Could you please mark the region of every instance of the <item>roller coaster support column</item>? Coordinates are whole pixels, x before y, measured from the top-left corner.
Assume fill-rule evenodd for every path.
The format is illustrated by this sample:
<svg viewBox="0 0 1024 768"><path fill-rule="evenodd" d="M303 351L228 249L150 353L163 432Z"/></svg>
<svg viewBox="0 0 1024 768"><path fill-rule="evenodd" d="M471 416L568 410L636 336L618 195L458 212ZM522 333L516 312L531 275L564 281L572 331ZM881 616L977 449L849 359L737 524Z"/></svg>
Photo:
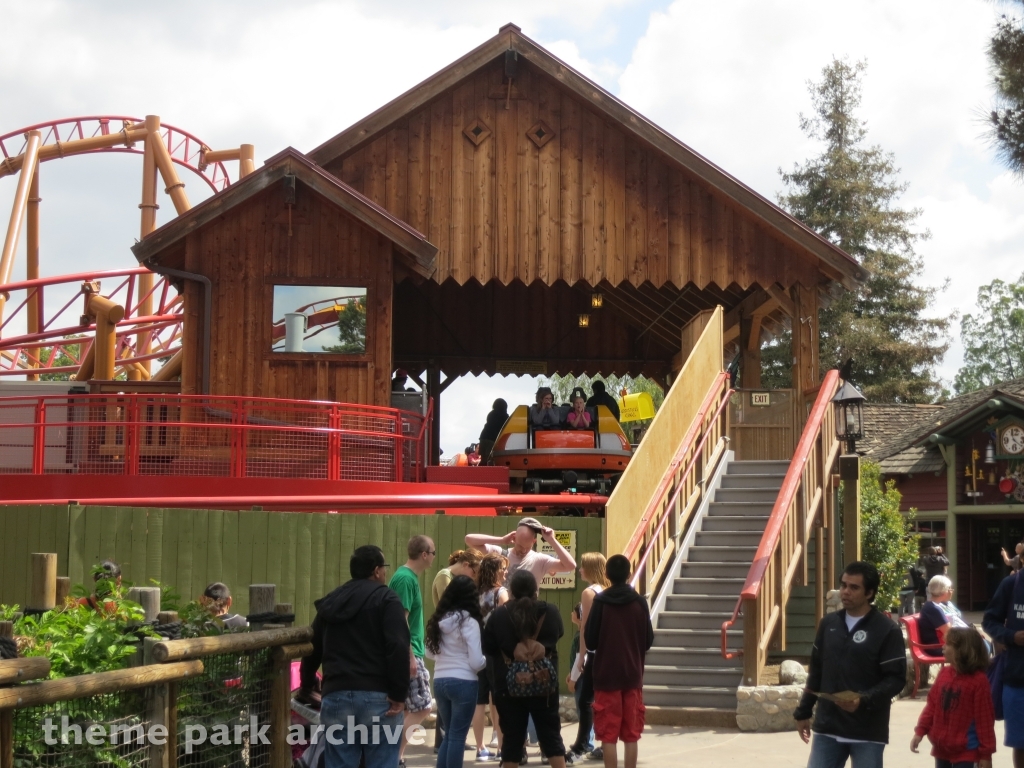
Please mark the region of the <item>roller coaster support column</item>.
<svg viewBox="0 0 1024 768"><path fill-rule="evenodd" d="M146 134L147 149L152 149L155 159L156 165L165 184L165 190L172 200L178 215L183 214L192 207L184 190L184 183L180 179L174 167L170 153L159 132ZM158 121L158 117L154 116L147 116L147 125L151 117Z"/></svg>
<svg viewBox="0 0 1024 768"><path fill-rule="evenodd" d="M125 312L124 307L99 294L99 283L83 283L83 292L86 296L86 315L95 320L95 335L93 347L94 355L94 378L105 380L113 380L115 376L116 358L116 325L123 319Z"/></svg>
<svg viewBox="0 0 1024 768"><path fill-rule="evenodd" d="M199 166L201 170L213 163L231 161L235 160L239 161L239 179L246 176L255 171L254 159L255 153L254 144L243 144L238 149L222 150L216 150L202 149Z"/></svg>
<svg viewBox="0 0 1024 768"><path fill-rule="evenodd" d="M38 164L32 177L27 207L26 238L27 243L26 260L26 280L39 279L39 205L41 201L39 189L40 168ZM29 333L39 333L43 328L43 306L41 289L36 288L28 298L27 329ZM38 354L39 348L29 348L28 351L30 359ZM38 374L27 374L26 380L38 380ZM32 362L31 367L36 368L38 363Z"/></svg>
<svg viewBox="0 0 1024 768"><path fill-rule="evenodd" d="M41 136L40 131L29 131L26 135L27 142L23 158L22 166L3 249L0 253L0 285L10 283L15 253L20 236L21 228L30 194L31 182L38 165ZM0 320L2 320L4 308L8 297L0 292Z"/></svg>
<svg viewBox="0 0 1024 768"><path fill-rule="evenodd" d="M155 155L151 142L146 140L143 156L143 175L141 211L140 240L156 229L156 212L159 207L156 201L157 195L157 169ZM144 316L152 316L153 306L152 291L155 277L149 273L140 276L138 285L141 302L137 314ZM137 353L141 356L147 355L151 350L150 333L146 331L137 335L136 347ZM149 115L145 120L145 128L148 136L160 136L160 116ZM151 361L147 360L141 363L147 374L151 373Z"/></svg>

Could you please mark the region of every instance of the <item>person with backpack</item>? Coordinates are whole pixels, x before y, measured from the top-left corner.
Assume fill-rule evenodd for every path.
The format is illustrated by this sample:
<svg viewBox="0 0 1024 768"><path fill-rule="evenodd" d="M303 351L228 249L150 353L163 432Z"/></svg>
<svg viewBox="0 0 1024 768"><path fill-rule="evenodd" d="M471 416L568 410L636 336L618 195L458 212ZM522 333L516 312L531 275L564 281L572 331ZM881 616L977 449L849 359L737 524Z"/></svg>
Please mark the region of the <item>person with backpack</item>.
<svg viewBox="0 0 1024 768"><path fill-rule="evenodd" d="M489 553L481 560L479 568L479 595L481 615L485 626L492 612L509 601L509 592L503 585L507 578L508 559L501 554ZM485 669L480 673L476 711L473 720L473 728L476 744L476 760L485 761L497 756L483 743L485 714L486 706L490 703L493 734L491 744L500 750L502 739L499 717L491 695L490 673Z"/></svg>
<svg viewBox="0 0 1024 768"><path fill-rule="evenodd" d="M445 726L445 737L438 751L437 768L462 768L465 743L472 721L477 700L478 674L486 665L481 643L481 618L478 592L474 582L469 576L461 575L455 577L443 593L434 613L425 626L425 645L427 656L434 659L434 689L439 715Z"/></svg>
<svg viewBox="0 0 1024 768"><path fill-rule="evenodd" d="M983 628L995 643L1005 646L996 661L1001 669L1001 694L993 703L997 712L1001 703L1004 723L1004 745L1012 750L1014 768L1024 768L1024 580L1020 579L1021 570L1003 578L983 617ZM992 693L996 696L996 685Z"/></svg>
<svg viewBox="0 0 1024 768"><path fill-rule="evenodd" d="M502 725L503 739L501 758L504 768L516 768L523 756L528 720L532 716L536 727L541 750L553 768L563 768L566 764L566 750L561 736L558 706L559 688L557 642L563 635L563 624L557 606L537 599L538 593L537 579L528 570L522 569L515 573L508 584L512 599L492 612L485 626L483 644L492 676L492 692Z"/></svg>

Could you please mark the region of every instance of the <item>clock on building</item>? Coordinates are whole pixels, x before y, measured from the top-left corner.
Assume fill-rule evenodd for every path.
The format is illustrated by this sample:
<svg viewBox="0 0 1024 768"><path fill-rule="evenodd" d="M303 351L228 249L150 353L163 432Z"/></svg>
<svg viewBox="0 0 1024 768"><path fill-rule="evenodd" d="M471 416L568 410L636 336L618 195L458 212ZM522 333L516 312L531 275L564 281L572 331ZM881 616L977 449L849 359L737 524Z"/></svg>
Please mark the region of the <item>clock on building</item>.
<svg viewBox="0 0 1024 768"><path fill-rule="evenodd" d="M1024 428L1018 425L1011 425L1002 430L1000 437L1000 441L1001 447L1007 454L1016 455L1024 452Z"/></svg>

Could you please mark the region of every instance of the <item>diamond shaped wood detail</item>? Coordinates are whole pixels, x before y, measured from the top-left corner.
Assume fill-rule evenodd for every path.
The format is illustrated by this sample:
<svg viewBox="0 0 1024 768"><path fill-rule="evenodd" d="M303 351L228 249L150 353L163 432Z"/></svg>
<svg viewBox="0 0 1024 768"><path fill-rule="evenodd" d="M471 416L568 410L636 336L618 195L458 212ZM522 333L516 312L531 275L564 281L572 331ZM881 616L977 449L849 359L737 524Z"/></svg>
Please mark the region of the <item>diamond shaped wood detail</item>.
<svg viewBox="0 0 1024 768"><path fill-rule="evenodd" d="M538 121L527 131L527 135L535 144L538 148L542 148L547 143L554 138L555 134L553 130L543 121Z"/></svg>
<svg viewBox="0 0 1024 768"><path fill-rule="evenodd" d="M464 128L463 132L467 139L476 146L482 144L491 134L491 130L481 119L477 118Z"/></svg>

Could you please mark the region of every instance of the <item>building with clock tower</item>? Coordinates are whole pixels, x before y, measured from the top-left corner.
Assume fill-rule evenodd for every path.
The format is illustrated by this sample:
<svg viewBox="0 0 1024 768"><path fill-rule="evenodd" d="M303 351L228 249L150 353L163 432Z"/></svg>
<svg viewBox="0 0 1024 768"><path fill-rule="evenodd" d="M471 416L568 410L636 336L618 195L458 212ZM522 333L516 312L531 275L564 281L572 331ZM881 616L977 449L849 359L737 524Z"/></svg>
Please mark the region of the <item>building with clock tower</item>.
<svg viewBox="0 0 1024 768"><path fill-rule="evenodd" d="M1024 379L1017 379L957 397L939 405L866 404L864 411L866 439L858 445L868 458L879 463L885 479L893 479L902 496L901 511L916 510L913 526L920 535L920 547L942 546L951 560L950 575L955 582L957 605L964 610L983 610L1001 579L1009 572L1000 551L1004 547L1012 556L1015 545L1024 539Z"/></svg>

